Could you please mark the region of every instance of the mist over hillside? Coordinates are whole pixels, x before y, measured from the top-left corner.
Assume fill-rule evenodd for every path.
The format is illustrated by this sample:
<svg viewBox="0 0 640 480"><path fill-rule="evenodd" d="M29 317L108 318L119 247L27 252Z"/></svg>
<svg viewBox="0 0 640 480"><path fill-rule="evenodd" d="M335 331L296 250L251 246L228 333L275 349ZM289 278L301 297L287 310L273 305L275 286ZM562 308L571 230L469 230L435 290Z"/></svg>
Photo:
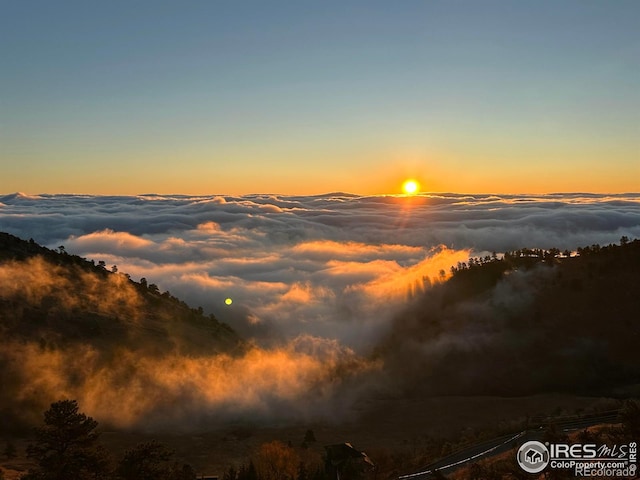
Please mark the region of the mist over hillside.
<svg viewBox="0 0 640 480"><path fill-rule="evenodd" d="M1 232L0 245L0 362L3 366L0 372L0 411L8 421L2 425L6 428L15 428L34 423L47 405L59 398L78 398L88 410L112 427L154 429L190 429L204 422L230 422L237 418L297 418L319 408L317 403L334 393L331 384L338 388L341 379L367 368L351 351L333 342L304 337L276 348L262 349L244 341L227 325L219 322L213 315L204 316L201 308L193 309L167 292L161 293L155 284L131 281L127 274L107 270L104 266L67 253L61 248L57 252ZM310 401L293 408L295 403L306 398Z"/></svg>
<svg viewBox="0 0 640 480"><path fill-rule="evenodd" d="M476 258L453 267L448 281L446 272L409 298L382 334L371 338L368 350L357 353L338 340L304 335L262 346L241 340L228 326L147 283L132 282L124 273L112 271L61 250L53 251L5 234L0 237L0 351L3 389L0 398L0 410L17 426L34 422L44 406L58 398L76 398L107 425L120 428L189 430L211 424L241 420L266 423L319 420L341 421L353 414L353 407L375 395L411 397L442 395L520 395L555 392L585 395L625 396L636 392L640 372L636 352L640 329L634 315L640 306L640 294L635 277L640 266L640 240L624 241L622 245L582 247L578 256L553 250L518 250L499 256Z"/></svg>
<svg viewBox="0 0 640 480"><path fill-rule="evenodd" d="M0 285L3 320L2 324L4 336L25 340L38 338L43 347L55 348L87 342L106 348L116 346L146 350L156 354L185 350L194 353L209 353L213 351L230 351L241 346L241 340L229 326L218 321L214 315L205 316L201 308L192 308L166 291L161 293L157 286L143 278L141 282L132 281L128 274L118 272L117 266L108 267L102 262L97 263L67 253L63 246L54 251L41 246L32 241L27 242L0 231L0 256L1 268Z"/></svg>
<svg viewBox="0 0 640 480"><path fill-rule="evenodd" d="M640 366L637 355L640 331L637 313L640 309L640 286L637 281L637 273L640 269L640 241L623 238L623 245L593 246L578 249L580 255L576 257L567 252L523 249L507 253L501 258L472 258L469 262L453 268L453 277L444 284L436 285L396 316L391 330L381 342L377 352L384 361L389 376L398 380L397 386L410 395L527 395L545 392L561 392L585 395L625 396L640 394Z"/></svg>

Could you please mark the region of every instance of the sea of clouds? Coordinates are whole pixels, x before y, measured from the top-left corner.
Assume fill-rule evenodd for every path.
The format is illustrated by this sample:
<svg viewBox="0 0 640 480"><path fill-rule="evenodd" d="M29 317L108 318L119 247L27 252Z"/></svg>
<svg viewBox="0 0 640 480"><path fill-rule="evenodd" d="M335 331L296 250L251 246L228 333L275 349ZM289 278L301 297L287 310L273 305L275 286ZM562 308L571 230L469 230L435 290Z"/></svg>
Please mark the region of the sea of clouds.
<svg viewBox="0 0 640 480"><path fill-rule="evenodd" d="M67 252L112 265L136 279L144 278L175 295L232 325L242 334L266 343L286 341L305 335L336 340L359 351L370 345L385 329L393 314L457 263L472 256L523 248L556 248L573 250L582 245L617 243L622 236L640 238L640 194L599 195L595 194L505 195L426 194L415 196L360 196L338 193L315 196L260 195L226 196L147 195L129 196L62 195L26 195L21 193L0 196L0 230L55 248L64 245ZM229 307L223 302L229 297L234 301Z"/></svg>
<svg viewBox="0 0 640 480"><path fill-rule="evenodd" d="M465 302L440 317L437 290L428 286L445 279L451 266L475 256L527 247L576 250L581 245L617 243L621 237L640 238L640 194L613 195L565 194L537 196L479 195L359 196L339 193L316 196L253 195L229 196L140 195L136 196L49 195L0 195L0 230L106 264L138 280L142 277L234 327L244 338L252 339L243 353L232 355L212 349L210 355L169 348L161 357L145 353L143 337L136 348L122 347L111 353L89 344L44 349L37 342L7 341L0 345L0 362L11 389L0 393L0 408L36 423L49 402L62 398L77 398L85 411L108 424L123 428L199 430L215 423L239 420L271 423L320 419L339 421L350 415L362 399L397 393L428 378L426 393L452 393L472 376L477 383L466 389L473 394L486 378L474 355L481 351L496 355L513 350L513 331L502 328L501 312L526 308L531 288L545 280L546 270L511 275L490 294L501 306L498 313L484 302ZM89 275L84 282L96 285L80 298L57 267L39 258L0 265L0 297L35 303L52 291L62 291L67 305L90 301L96 310L136 318L139 292L121 274L105 280ZM446 368L454 357L459 359L455 373Z"/></svg>

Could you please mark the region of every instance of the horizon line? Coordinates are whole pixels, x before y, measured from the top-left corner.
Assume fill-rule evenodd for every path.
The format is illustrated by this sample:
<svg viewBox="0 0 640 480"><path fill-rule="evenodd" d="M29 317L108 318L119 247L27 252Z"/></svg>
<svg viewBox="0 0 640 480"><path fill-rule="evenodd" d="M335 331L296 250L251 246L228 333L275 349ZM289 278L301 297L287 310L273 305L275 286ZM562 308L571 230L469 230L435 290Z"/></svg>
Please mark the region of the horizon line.
<svg viewBox="0 0 640 480"><path fill-rule="evenodd" d="M77 192L50 192L28 193L21 190L8 193L0 193L0 198L12 197L49 196L81 196L104 197L140 197L163 196L198 197L207 197L216 196L229 197L272 196L297 197L349 196L358 197L399 197L404 198L447 195L464 196L480 195L487 196L543 196L576 195L613 196L640 195L640 191L605 192L589 191L562 191L540 192L465 192L443 191L423 191L412 194L394 192L367 194L339 191L330 191L322 193L302 194L278 192L273 192L227 193L181 193L177 192L169 193L148 192L138 193L99 193Z"/></svg>

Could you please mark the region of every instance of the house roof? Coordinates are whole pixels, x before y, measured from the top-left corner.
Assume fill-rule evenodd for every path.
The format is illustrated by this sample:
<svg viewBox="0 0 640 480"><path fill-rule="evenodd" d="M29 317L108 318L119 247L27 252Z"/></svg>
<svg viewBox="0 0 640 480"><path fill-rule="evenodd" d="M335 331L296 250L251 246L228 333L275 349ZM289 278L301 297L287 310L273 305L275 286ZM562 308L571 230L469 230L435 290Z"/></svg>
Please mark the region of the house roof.
<svg viewBox="0 0 640 480"><path fill-rule="evenodd" d="M366 463L372 466L376 466L365 453L356 449L348 442L338 444L328 445L324 447L327 453L327 457L333 466L336 466L350 459L357 458L361 458Z"/></svg>

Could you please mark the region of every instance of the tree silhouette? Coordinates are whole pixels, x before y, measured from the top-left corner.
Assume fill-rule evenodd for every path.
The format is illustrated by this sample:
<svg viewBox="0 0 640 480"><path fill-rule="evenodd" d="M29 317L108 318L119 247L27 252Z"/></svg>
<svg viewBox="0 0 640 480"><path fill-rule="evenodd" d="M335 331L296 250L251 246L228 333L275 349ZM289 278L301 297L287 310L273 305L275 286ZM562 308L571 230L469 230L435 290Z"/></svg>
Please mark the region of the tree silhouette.
<svg viewBox="0 0 640 480"><path fill-rule="evenodd" d="M294 449L279 441L273 441L261 445L258 452L257 463L258 477L264 480L293 480L297 477L300 460L298 455Z"/></svg>
<svg viewBox="0 0 640 480"><path fill-rule="evenodd" d="M152 480L163 478L166 473L166 467L171 457L172 453L163 445L154 441L142 443L127 451L120 463L118 469L118 474L125 480Z"/></svg>
<svg viewBox="0 0 640 480"><path fill-rule="evenodd" d="M5 457L9 460L14 459L17 455L17 450L16 445L9 441L7 441L5 448L3 452Z"/></svg>
<svg viewBox="0 0 640 480"><path fill-rule="evenodd" d="M238 477L238 473L236 469L232 464L227 471L223 474L222 480L236 480Z"/></svg>
<svg viewBox="0 0 640 480"><path fill-rule="evenodd" d="M623 424L623 430L632 438L637 438L640 434L640 402L632 400L627 400L624 405L620 414L620 418Z"/></svg>
<svg viewBox="0 0 640 480"><path fill-rule="evenodd" d="M304 442L311 443L316 442L315 434L314 434L313 430L309 429L305 432L304 441Z"/></svg>
<svg viewBox="0 0 640 480"><path fill-rule="evenodd" d="M154 441L150 442L142 443L127 451L119 464L117 471L118 476L124 480L191 480L196 478L195 470L189 465L181 465L177 463L171 463L171 458L174 453L161 443Z"/></svg>
<svg viewBox="0 0 640 480"><path fill-rule="evenodd" d="M95 431L98 424L94 419L80 412L76 400L64 400L53 403L44 415L44 426L36 429L35 434L35 443L28 446L27 455L36 461L37 466L22 478L28 480L36 479L49 480L58 480L99 478L100 472L104 469L106 461L103 452L98 449L96 444L99 434Z"/></svg>
<svg viewBox="0 0 640 480"><path fill-rule="evenodd" d="M258 480L258 475L254 464L251 460L248 466L242 465L237 473L237 480Z"/></svg>

